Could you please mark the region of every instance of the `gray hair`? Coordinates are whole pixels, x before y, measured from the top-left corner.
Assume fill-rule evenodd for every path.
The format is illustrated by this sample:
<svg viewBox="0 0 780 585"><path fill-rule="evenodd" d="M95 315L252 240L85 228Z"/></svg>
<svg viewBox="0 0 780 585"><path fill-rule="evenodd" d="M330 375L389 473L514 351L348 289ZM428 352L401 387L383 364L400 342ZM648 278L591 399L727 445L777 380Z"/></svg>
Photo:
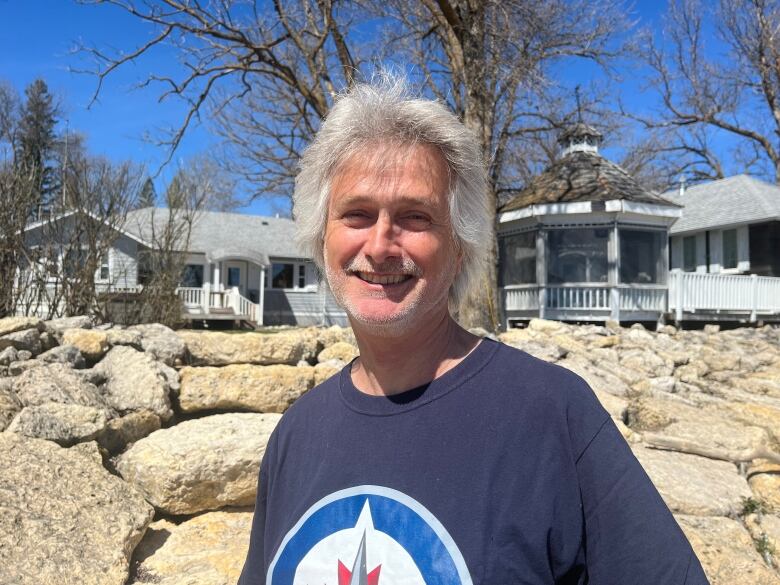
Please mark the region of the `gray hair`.
<svg viewBox="0 0 780 585"><path fill-rule="evenodd" d="M411 95L403 78L392 78L385 75L376 83L359 83L337 97L334 106L301 159L293 197L293 215L297 223L298 241L303 253L310 255L324 273L324 242L331 182L341 165L363 149L373 144L399 146L425 144L438 148L446 161L450 176L449 209L454 239L462 256L462 266L449 291L450 310L457 310L471 287L483 277L486 259L491 246L495 211L489 203L486 169L480 146L474 134L462 124L450 110L440 103Z"/></svg>

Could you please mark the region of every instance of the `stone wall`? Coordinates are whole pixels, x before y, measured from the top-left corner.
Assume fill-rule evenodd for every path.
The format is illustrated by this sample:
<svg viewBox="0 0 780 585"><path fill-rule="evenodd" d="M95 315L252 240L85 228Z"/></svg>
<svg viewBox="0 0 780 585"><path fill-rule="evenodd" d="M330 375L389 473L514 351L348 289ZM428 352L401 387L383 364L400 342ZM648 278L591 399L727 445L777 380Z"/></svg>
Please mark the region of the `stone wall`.
<svg viewBox="0 0 780 585"><path fill-rule="evenodd" d="M0 319L0 583L219 585L236 583L246 552L259 464L269 435L282 413L302 394L340 369L358 352L351 331L339 328L291 330L268 334L173 331L160 325L94 328L86 317L44 322L27 318ZM504 342L583 375L607 409L692 542L713 584L780 583L780 358L780 329L679 332L668 326L658 334L635 328L566 325L536 320L527 328L500 335Z"/></svg>

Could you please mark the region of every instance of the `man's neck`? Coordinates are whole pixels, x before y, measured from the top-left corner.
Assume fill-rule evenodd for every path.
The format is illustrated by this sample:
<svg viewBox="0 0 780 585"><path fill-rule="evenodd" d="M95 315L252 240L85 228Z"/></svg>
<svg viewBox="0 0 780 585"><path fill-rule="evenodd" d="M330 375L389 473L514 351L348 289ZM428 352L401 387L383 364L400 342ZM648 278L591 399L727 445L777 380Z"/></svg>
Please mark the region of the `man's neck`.
<svg viewBox="0 0 780 585"><path fill-rule="evenodd" d="M361 355L352 366L352 381L360 391L374 395L393 395L423 385L437 378L460 362L476 347L481 339L460 327L447 312L439 318L415 328L400 336L393 337L372 335L369 327L353 326Z"/></svg>

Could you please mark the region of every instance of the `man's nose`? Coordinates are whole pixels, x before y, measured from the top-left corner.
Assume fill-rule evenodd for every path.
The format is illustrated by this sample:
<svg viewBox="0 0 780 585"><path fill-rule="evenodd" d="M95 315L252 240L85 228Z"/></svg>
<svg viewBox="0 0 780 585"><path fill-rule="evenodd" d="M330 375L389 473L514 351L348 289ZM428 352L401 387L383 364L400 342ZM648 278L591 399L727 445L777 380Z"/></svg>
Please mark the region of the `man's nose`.
<svg viewBox="0 0 780 585"><path fill-rule="evenodd" d="M371 228L364 249L365 255L371 259L375 264L380 264L389 258L400 256L400 251L397 240L397 235L392 221L390 217L381 213L375 223Z"/></svg>

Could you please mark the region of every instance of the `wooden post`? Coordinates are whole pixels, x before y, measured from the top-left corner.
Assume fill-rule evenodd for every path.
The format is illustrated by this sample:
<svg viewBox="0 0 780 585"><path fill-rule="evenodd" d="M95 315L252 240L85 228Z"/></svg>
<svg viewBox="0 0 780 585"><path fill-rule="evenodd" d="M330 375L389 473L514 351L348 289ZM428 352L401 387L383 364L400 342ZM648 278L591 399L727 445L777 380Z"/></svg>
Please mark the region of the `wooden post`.
<svg viewBox="0 0 780 585"><path fill-rule="evenodd" d="M546 278L547 268L546 264L547 252L546 248L547 240L547 233L544 229L544 226L540 224L537 229L536 242L536 278L538 286L538 290L539 318L544 319L546 313L547 295Z"/></svg>
<svg viewBox="0 0 780 585"><path fill-rule="evenodd" d="M259 304L258 311L257 322L260 326L264 324L264 294L266 275L266 267L263 265L261 265L261 273L259 289Z"/></svg>
<svg viewBox="0 0 780 585"><path fill-rule="evenodd" d="M683 312L684 292L683 288L684 284L683 272L679 269L675 269L670 273L670 277L676 282L676 291L675 308L676 312L675 317L675 325L679 328L683 318Z"/></svg>
<svg viewBox="0 0 780 585"><path fill-rule="evenodd" d="M209 314L210 302L211 286L209 282L204 282L202 289L202 294L201 305L203 309L204 314Z"/></svg>
<svg viewBox="0 0 780 585"><path fill-rule="evenodd" d="M620 306L619 271L620 258L619 249L619 234L617 220L613 224L610 234L608 249L608 280L610 287L610 318L619 323L620 321Z"/></svg>
<svg viewBox="0 0 780 585"><path fill-rule="evenodd" d="M755 323L757 318L758 300L758 283L756 274L751 274L751 307L750 322Z"/></svg>

